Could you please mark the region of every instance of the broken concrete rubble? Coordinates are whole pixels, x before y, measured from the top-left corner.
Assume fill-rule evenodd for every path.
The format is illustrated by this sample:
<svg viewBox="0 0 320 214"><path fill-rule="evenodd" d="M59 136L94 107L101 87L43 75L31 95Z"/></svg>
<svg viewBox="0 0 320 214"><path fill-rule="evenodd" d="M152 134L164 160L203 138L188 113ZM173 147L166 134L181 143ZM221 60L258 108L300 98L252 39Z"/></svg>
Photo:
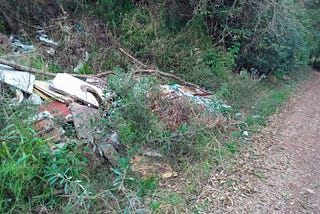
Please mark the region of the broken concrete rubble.
<svg viewBox="0 0 320 214"><path fill-rule="evenodd" d="M47 141L49 141L55 143L60 142L63 134L64 134L64 132L63 128L59 127L55 121L53 119L55 118L47 111L43 111L45 112L41 112L37 115L32 118L34 121L34 127L35 131Z"/></svg>
<svg viewBox="0 0 320 214"><path fill-rule="evenodd" d="M72 114L74 126L76 130L78 139L88 139L92 138L93 132L95 131L97 120L99 120L99 112L97 109L75 103L71 103L69 107L70 110Z"/></svg>

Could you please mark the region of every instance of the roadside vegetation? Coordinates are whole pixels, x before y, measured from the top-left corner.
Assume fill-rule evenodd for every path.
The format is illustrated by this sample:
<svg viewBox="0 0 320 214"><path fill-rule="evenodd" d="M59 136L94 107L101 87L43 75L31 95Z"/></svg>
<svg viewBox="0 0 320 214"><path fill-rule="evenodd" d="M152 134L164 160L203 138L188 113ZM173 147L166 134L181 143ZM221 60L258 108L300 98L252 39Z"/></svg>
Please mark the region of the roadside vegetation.
<svg viewBox="0 0 320 214"><path fill-rule="evenodd" d="M112 70L115 74L104 79L110 89L118 95L117 103L97 125L104 127L105 134L117 129L120 141L127 148L121 154L118 165L114 166L99 157L92 156L92 145L88 142L73 140L74 130L65 123L67 143L57 151L52 151L52 141L39 136L29 118L35 114L37 107L29 104L11 105L12 95L10 89L1 83L0 126L0 213L206 213L232 206L220 198L237 182L227 177L214 184L214 175L224 172L228 175L233 174L239 164L236 160L246 151L250 150L250 138L283 103L294 90L297 82L307 78L310 65L318 66L320 48L318 34L313 27L317 25L317 1L305 3L294 1L255 1L251 0L229 1L177 1L173 0L155 1L104 0L88 1L53 1L48 13L44 12L48 6L41 1L0 1L3 7L0 11L0 31L2 35L17 34L29 43L33 43L34 26L41 25L47 27L47 34L61 45L53 57L40 52L14 59L26 65L54 73L71 71L88 51L91 56L78 73L91 74ZM141 75L138 71L142 68L165 72L174 75L214 93L217 98L230 105L231 109L221 109L217 112L208 112L185 100L171 101L162 97L159 84L177 84L177 80L151 75ZM217 187L219 194L204 197L204 187L209 183ZM1 55L6 56L12 51L0 39ZM144 157L145 150L155 151L162 156ZM66 26L71 27L69 32L64 31ZM147 172L151 167L155 171Z"/></svg>

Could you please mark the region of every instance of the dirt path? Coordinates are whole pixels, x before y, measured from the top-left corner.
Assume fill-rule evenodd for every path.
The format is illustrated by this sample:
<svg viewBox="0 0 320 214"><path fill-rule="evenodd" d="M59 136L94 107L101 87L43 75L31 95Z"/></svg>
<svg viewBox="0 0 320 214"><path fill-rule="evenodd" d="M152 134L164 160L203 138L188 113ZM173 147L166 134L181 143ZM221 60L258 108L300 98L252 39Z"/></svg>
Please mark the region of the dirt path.
<svg viewBox="0 0 320 214"><path fill-rule="evenodd" d="M254 144L262 150L259 165L263 179L258 179L255 188L256 194L251 195L250 199L246 201L247 212L254 213L320 213L320 72L312 72L310 80L306 81L298 92L294 96L290 98L284 109L270 118L270 122L266 128L256 138Z"/></svg>
<svg viewBox="0 0 320 214"><path fill-rule="evenodd" d="M185 192L184 196L189 206L184 213L195 213L188 208L194 206L198 213L237 214L320 214L320 72L311 72L311 78L302 85L278 112L269 119L267 126L254 136L246 139L247 147L233 158L220 163L219 167L213 168L209 178L199 180L198 185L199 192L194 195L183 189L183 185L188 186L190 182L184 178L170 180L162 184L168 191L179 193ZM189 176L192 182L192 172Z"/></svg>

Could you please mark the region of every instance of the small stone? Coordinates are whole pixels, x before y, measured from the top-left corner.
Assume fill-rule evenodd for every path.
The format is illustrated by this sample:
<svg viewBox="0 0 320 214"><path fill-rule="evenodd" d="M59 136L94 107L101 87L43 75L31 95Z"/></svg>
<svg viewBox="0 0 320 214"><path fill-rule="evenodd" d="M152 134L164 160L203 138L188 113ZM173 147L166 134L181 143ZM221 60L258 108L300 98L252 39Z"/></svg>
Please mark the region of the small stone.
<svg viewBox="0 0 320 214"><path fill-rule="evenodd" d="M118 152L115 149L111 144L104 144L100 146L99 149L102 153L104 157L105 158L114 166L118 164L119 156Z"/></svg>

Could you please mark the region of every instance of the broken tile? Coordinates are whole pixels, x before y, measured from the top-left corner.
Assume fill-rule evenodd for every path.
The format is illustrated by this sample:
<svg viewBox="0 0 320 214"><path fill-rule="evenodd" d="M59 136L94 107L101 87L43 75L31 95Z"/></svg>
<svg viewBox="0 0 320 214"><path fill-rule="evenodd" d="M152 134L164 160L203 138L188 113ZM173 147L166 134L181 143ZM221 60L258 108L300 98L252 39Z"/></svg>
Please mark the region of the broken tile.
<svg viewBox="0 0 320 214"><path fill-rule="evenodd" d="M66 105L67 104L62 103L58 101L52 101L47 104L42 105L38 108L39 112L43 112L45 111L49 112L52 116L56 118L57 117L62 117L60 118L66 121L70 121L72 117L72 114L70 110Z"/></svg>

